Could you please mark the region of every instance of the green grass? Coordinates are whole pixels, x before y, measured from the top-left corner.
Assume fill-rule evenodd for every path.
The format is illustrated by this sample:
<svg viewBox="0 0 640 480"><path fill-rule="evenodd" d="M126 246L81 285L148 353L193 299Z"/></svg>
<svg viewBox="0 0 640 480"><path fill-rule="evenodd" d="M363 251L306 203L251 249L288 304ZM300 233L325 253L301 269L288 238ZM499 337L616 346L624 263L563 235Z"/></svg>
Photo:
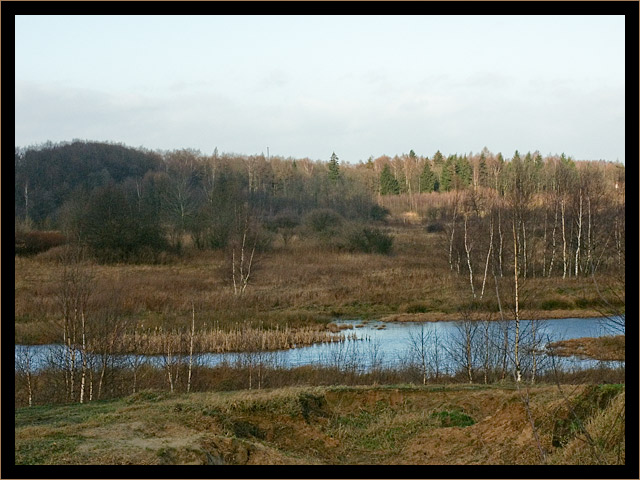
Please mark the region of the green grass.
<svg viewBox="0 0 640 480"><path fill-rule="evenodd" d="M439 422L441 427L465 427L473 425L475 422L473 418L467 415L462 412L454 410L455 411L445 411L435 412L431 414L431 417L437 419Z"/></svg>
<svg viewBox="0 0 640 480"><path fill-rule="evenodd" d="M49 425L55 427L63 427L69 425L84 423L93 419L98 418L104 419L119 409L123 403L121 400L106 400L87 403L79 408L77 404L68 405L45 405L16 409L15 420L15 429L23 427L42 425Z"/></svg>
<svg viewBox="0 0 640 480"><path fill-rule="evenodd" d="M24 440L20 439L16 439L15 454L15 461L16 465L24 465L47 464L62 462L70 460L77 447L82 441L81 437L58 432L46 435L42 438Z"/></svg>

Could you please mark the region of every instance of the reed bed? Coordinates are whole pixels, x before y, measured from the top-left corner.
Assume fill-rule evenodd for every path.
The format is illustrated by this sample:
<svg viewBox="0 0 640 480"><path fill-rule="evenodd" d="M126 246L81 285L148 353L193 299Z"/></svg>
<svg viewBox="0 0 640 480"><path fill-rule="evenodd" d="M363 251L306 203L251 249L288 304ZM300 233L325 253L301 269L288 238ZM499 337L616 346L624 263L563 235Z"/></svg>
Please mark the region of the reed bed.
<svg viewBox="0 0 640 480"><path fill-rule="evenodd" d="M287 326L283 328L267 329L243 325L227 331L218 328L196 331L193 336L193 353L217 353L283 350L320 343L344 342L348 339L355 339L355 334L347 335L335 332L330 329L321 329L310 326L294 328ZM169 352L173 354L188 354L191 347L191 337L190 332L183 330L165 330L159 328L130 332L122 336L119 350L126 353L163 354Z"/></svg>

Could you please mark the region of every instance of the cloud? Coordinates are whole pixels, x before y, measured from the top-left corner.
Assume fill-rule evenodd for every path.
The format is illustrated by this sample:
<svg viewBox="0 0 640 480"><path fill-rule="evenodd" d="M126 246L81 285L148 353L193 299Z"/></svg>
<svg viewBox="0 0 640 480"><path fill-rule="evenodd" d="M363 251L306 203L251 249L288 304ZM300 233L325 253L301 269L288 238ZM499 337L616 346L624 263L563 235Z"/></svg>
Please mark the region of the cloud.
<svg viewBox="0 0 640 480"><path fill-rule="evenodd" d="M264 78L265 86L281 93L257 95L247 91L232 96L224 89L206 85L178 85L172 90L161 92L131 90L126 92L111 93L56 84L16 83L16 145L23 146L48 140L59 141L77 138L114 141L154 149L194 148L209 153L217 146L220 151L247 154L265 152L268 145L273 155L327 159L334 150L344 161L356 161L385 153L392 155L413 150L421 154L432 154L438 149L449 153L478 151L484 146L508 155L516 149L523 151L566 152L578 158L624 158L624 88L567 89L566 85L553 83L534 87L525 82L511 85L507 76L471 75L459 81L456 87L444 88L452 79L442 75L397 85L394 90L377 94L370 90L360 95L334 94L330 91L297 92L287 84L286 74L275 70ZM372 73L369 80L374 90L388 81L385 75ZM606 151L603 145L619 145L619 151Z"/></svg>

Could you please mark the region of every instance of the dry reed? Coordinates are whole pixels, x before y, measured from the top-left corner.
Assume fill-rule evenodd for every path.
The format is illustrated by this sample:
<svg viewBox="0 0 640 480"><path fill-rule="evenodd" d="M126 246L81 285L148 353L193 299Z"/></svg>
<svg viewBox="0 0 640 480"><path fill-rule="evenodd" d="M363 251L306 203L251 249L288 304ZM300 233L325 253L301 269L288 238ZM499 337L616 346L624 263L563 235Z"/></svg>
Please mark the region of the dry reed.
<svg viewBox="0 0 640 480"><path fill-rule="evenodd" d="M225 331L219 328L212 328L197 332L194 336L194 352L203 353L214 353L281 350L321 343L342 342L349 338L343 334L337 334L328 329L320 329L309 326L305 327L293 328L287 326L283 328L267 329L244 326L237 326L229 331ZM185 354L189 352L189 332L174 330L163 331L162 327L126 333L121 340L120 351L130 353L162 354L168 351L173 354L178 353Z"/></svg>

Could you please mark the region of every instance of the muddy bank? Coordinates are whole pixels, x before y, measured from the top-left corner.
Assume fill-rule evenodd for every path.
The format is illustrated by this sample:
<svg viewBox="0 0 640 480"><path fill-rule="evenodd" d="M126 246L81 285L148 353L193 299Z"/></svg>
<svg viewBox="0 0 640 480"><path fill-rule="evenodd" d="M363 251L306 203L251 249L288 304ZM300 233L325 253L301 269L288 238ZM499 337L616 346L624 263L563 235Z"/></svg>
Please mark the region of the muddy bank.
<svg viewBox="0 0 640 480"><path fill-rule="evenodd" d="M555 355L565 357L574 356L606 361L625 361L625 335L617 335L619 336L591 337L578 338L554 342L548 345L547 349Z"/></svg>
<svg viewBox="0 0 640 480"><path fill-rule="evenodd" d="M460 312L447 313L441 312L407 313L393 314L381 317L379 320L385 322L429 322L454 321L463 319L463 315L472 320L488 320L492 321L501 320L500 312L490 312L482 311L480 312L470 312L467 314ZM574 318L593 318L602 317L602 313L594 310L583 310L575 309L573 310L521 310L520 315L520 320L532 320L545 319L543 320ZM509 312L503 312L504 320L514 320L513 315Z"/></svg>

